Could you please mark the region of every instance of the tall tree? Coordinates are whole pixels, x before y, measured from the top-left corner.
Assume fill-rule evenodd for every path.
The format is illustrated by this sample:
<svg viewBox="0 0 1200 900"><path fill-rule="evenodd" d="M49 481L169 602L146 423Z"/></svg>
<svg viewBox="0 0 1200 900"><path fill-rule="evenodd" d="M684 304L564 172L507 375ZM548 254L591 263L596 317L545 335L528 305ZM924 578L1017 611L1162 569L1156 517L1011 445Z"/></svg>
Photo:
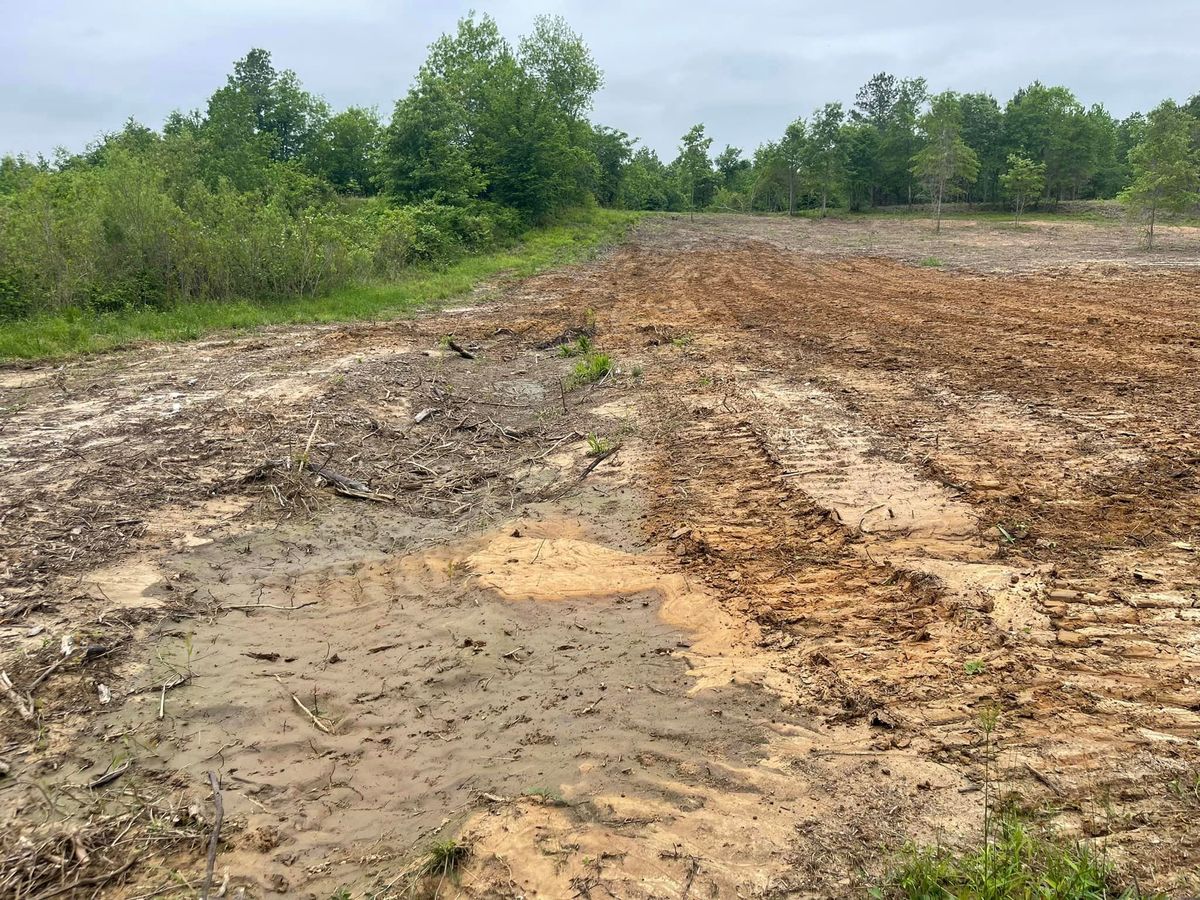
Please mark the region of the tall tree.
<svg viewBox="0 0 1200 900"><path fill-rule="evenodd" d="M1132 170L1132 182L1120 195L1121 201L1144 216L1147 222L1147 248L1153 247L1156 218L1160 210L1181 211L1200 202L1200 154L1192 145L1192 133L1197 121L1172 101L1165 101L1149 114L1142 141L1129 153L1129 160Z"/></svg>
<svg viewBox="0 0 1200 900"><path fill-rule="evenodd" d="M743 157L741 149L728 144L714 160L715 167L721 179L722 186L730 190L735 189L739 175L750 168L751 163Z"/></svg>
<svg viewBox="0 0 1200 900"><path fill-rule="evenodd" d="M713 140L705 135L703 124L696 124L681 139L680 154L676 162L684 189L684 194L688 201L688 208L692 218L698 202L703 200L705 185L712 180L712 164L708 155Z"/></svg>
<svg viewBox="0 0 1200 900"><path fill-rule="evenodd" d="M521 39L519 46L519 59L523 67L564 115L573 120L581 118L591 106L593 97L603 84L603 75L581 37L573 31L561 16L540 15L534 21L533 31Z"/></svg>
<svg viewBox="0 0 1200 900"><path fill-rule="evenodd" d="M783 137L777 146L777 157L786 174L788 203L788 216L794 215L796 203L796 191L806 152L806 127L803 119L797 119L788 125Z"/></svg>
<svg viewBox="0 0 1200 900"><path fill-rule="evenodd" d="M1001 172L1005 169L1006 161L1002 143L1003 131L1003 114L995 98L985 93L962 94L958 98L962 121L961 135L965 143L977 152L980 162L980 171L976 180L967 187L967 199L986 202L995 199Z"/></svg>
<svg viewBox="0 0 1200 900"><path fill-rule="evenodd" d="M633 149L636 139L631 139L627 133L614 128L599 126L594 129L592 141L592 150L597 162L596 176L593 192L598 202L605 206L617 206L620 202L622 183L633 155Z"/></svg>
<svg viewBox="0 0 1200 900"><path fill-rule="evenodd" d="M841 103L827 103L813 115L810 124L805 156L809 179L815 193L820 197L822 218L826 215L829 201L843 179L845 164L845 151L841 139L841 128L844 116Z"/></svg>
<svg viewBox="0 0 1200 900"><path fill-rule="evenodd" d="M352 106L326 120L309 153L312 169L325 178L341 193L370 195L376 192L376 171L382 132L382 127L377 112L373 109Z"/></svg>
<svg viewBox="0 0 1200 900"><path fill-rule="evenodd" d="M921 181L935 209L936 231L940 233L943 203L946 198L955 194L963 185L974 181L979 171L978 155L961 139L961 115L956 96L951 91L932 97L930 110L921 118L921 129L926 141L925 146L913 157L912 172Z"/></svg>

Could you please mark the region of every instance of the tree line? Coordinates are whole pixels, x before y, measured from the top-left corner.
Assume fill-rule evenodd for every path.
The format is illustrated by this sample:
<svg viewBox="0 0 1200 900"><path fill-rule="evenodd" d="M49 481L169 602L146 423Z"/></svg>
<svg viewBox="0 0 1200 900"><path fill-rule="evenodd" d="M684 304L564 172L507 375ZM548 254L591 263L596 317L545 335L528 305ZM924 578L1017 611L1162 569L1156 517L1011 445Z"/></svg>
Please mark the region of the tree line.
<svg viewBox="0 0 1200 900"><path fill-rule="evenodd" d="M157 131L132 120L78 153L59 151L52 159L0 158L0 317L77 308L98 312L206 299L312 296L355 280L392 277L407 267L493 246L573 208L591 204L641 210L728 210L794 213L803 208L856 210L929 201L938 211L947 199L1011 203L1017 214L1032 203L1121 196L1153 219L1163 209L1181 209L1197 201L1200 96L1118 121L1099 105L1085 108L1068 89L1033 83L1001 106L990 94L930 93L924 79L877 74L862 87L849 110L834 102L788 124L780 137L746 153L730 145L714 155L703 124L684 134L676 157L667 163L623 131L591 122L590 109L604 78L582 39L560 17L539 17L530 33L511 45L491 18L471 16L433 43L408 92L398 100L386 121L373 109L355 106L336 111L259 48L249 51L201 110L172 113Z"/></svg>
<svg viewBox="0 0 1200 900"><path fill-rule="evenodd" d="M1003 106L990 94L930 93L924 78L904 79L880 72L863 85L850 109L828 102L810 116L790 122L778 139L761 144L748 158L741 149L729 145L710 159L712 141L699 124L682 136L678 156L666 165L646 148L633 154L623 181L623 197L636 208L684 210L710 208L741 211L784 212L836 206L855 211L900 204L931 203L939 223L942 204L948 200L1007 205L1018 216L1031 204L1054 204L1062 200L1121 198L1145 213L1150 221L1163 209L1184 210L1200 202L1200 93L1181 106L1168 100L1146 115L1137 113L1118 121L1100 105L1086 107L1066 88L1036 82L1020 90Z"/></svg>

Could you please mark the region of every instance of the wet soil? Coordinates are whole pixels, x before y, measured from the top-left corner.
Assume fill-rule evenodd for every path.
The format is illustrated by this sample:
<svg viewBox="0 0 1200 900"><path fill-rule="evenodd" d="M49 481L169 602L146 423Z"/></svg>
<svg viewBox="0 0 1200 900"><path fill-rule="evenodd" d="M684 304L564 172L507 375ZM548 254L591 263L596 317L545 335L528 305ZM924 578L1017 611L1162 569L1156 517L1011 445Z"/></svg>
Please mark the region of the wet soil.
<svg viewBox="0 0 1200 900"><path fill-rule="evenodd" d="M230 892L325 897L336 891L488 897L862 896L907 841L965 844L978 838L986 789L1068 835L1093 839L1138 883L1186 897L1200 867L1200 497L1200 276L1168 239L1163 260L1119 244L1111 227L1079 225L1002 239L957 223L934 244L910 222L828 223L708 217L644 222L629 243L588 264L535 278L469 306L408 322L285 330L0 372L4 667L14 686L3 718L5 893L21 896L63 886L136 895L196 891L212 816L208 772L219 778L226 818L214 876ZM573 363L556 342L583 329L617 365L600 383L568 388ZM140 825L106 845L97 823L133 802L175 810L165 841ZM429 847L454 838L472 851L456 880L422 875ZM954 271L911 265L934 247ZM999 708L999 727L985 745L979 719ZM443 349L448 334L474 358Z"/></svg>

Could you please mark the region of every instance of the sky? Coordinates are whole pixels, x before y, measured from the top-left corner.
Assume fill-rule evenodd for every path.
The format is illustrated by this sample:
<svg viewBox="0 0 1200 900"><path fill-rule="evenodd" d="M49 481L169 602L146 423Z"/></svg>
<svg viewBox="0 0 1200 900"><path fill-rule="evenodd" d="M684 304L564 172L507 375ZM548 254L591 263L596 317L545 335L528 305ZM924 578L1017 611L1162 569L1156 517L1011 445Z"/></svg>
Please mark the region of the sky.
<svg viewBox="0 0 1200 900"><path fill-rule="evenodd" d="M276 67L296 70L306 88L340 108L350 104L377 106L385 116L407 89L431 42L471 8L491 14L514 42L540 12L561 14L583 36L606 76L595 102L593 121L625 130L667 159L675 157L680 135L701 121L718 148L728 143L748 150L780 134L788 122L833 99L850 105L859 86L877 71L928 78L932 90L988 91L1003 103L1016 89L1036 79L1069 86L1085 104L1101 102L1117 116L1151 108L1168 96L1180 101L1200 91L1200 0L1008 0L983 4L962 0L841 0L774 2L763 0L477 0L473 3L425 0L177 0L0 0L0 153L50 153L57 145L76 150L132 117L157 128L171 110L201 108L241 56L254 46L270 50Z"/></svg>

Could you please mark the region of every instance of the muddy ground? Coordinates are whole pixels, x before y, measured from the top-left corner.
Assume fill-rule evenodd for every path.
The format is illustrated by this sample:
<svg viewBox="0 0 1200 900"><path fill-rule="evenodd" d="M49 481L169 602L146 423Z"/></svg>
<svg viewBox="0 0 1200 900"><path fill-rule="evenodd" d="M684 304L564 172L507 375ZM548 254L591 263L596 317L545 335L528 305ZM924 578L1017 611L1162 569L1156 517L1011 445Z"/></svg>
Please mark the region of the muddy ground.
<svg viewBox="0 0 1200 900"><path fill-rule="evenodd" d="M907 841L966 845L980 836L985 799L1015 806L1066 836L1092 839L1129 878L1179 897L1200 891L1200 269L1195 234L1170 229L1156 254L1141 253L1125 228L1071 223L1015 230L955 220L938 239L910 220L846 223L705 217L646 220L625 245L592 262L477 296L462 307L404 322L266 330L250 336L133 350L56 366L0 369L0 579L3 657L0 896L192 896L203 882L217 779L224 813L212 888L234 896L363 894L486 897L862 897ZM601 382L575 387L558 345L585 331L616 366ZM452 839L471 851L456 878L422 877L430 848ZM988 709L1000 710L990 743L979 726ZM914 264L936 254L948 270Z"/></svg>

